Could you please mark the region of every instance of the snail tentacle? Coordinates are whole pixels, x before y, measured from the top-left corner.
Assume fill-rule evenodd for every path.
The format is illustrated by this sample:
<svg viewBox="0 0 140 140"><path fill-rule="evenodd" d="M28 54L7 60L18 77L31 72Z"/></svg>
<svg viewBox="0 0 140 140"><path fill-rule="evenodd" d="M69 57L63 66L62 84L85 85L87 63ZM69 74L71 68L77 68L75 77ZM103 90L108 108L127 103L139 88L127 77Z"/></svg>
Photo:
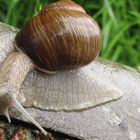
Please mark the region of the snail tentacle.
<svg viewBox="0 0 140 140"><path fill-rule="evenodd" d="M4 113L7 118L9 123L11 123L11 121L9 113L9 109L8 108L4 111L6 112Z"/></svg>
<svg viewBox="0 0 140 140"><path fill-rule="evenodd" d="M10 97L12 98L11 102L12 100L12 106L14 106L22 115L22 116L28 120L30 120L33 124L39 128L44 135L47 135L48 134L38 122L33 119L33 118L24 108L19 102L16 98L15 96Z"/></svg>
<svg viewBox="0 0 140 140"><path fill-rule="evenodd" d="M9 107L13 106L14 107L21 113L23 117L28 119L29 120L34 124L46 135L47 133L33 118L29 113L25 110L17 99L17 95L19 94L19 90L21 86L21 85L28 73L30 71L33 69L33 65L31 61L28 56L27 57L24 53L18 52L16 52L9 55L4 62L0 70L0 104L1 108L0 109L0 113L1 113L5 114L8 119L9 122L11 122L8 111ZM22 100L21 98L20 100Z"/></svg>

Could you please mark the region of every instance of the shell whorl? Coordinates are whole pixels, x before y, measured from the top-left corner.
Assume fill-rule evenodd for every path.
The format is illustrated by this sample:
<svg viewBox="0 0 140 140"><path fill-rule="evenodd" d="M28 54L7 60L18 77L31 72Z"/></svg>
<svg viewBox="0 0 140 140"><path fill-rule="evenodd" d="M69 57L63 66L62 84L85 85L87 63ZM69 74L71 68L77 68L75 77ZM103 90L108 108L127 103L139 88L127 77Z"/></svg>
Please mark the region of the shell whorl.
<svg viewBox="0 0 140 140"><path fill-rule="evenodd" d="M40 12L44 12L50 10L70 10L77 11L81 12L86 13L86 12L83 7L82 7L74 2L70 0L58 0L60 1L56 2L50 4L40 11Z"/></svg>
<svg viewBox="0 0 140 140"><path fill-rule="evenodd" d="M34 17L26 23L26 25L24 29L18 33L15 40L18 48L22 50L31 58L34 63L36 67L43 71L56 71L60 70L77 68L86 65L96 58L99 53L101 45L101 37L100 30L97 24L94 19L87 15L82 7L69 0L60 0L60 1L53 3L49 5L41 11L38 15Z"/></svg>

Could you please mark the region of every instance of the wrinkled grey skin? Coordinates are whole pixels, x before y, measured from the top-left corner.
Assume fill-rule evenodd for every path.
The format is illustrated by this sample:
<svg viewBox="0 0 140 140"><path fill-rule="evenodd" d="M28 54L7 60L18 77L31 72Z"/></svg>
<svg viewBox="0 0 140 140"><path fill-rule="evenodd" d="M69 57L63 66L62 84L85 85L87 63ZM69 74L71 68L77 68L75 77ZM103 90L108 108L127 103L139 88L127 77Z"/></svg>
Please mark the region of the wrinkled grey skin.
<svg viewBox="0 0 140 140"><path fill-rule="evenodd" d="M99 59L94 62L88 66L92 70L94 74L96 74L107 82L113 84L120 89L124 94L124 96L118 100L102 105L96 107L81 111L66 112L64 111L55 112L51 111L45 111L31 107L27 109L30 114L43 126L47 128L50 128L54 130L62 132L75 137L87 140L140 140L140 74L135 70L128 67L111 62L106 60ZM0 48L0 54L3 54L0 57L0 64L4 61L7 55L11 52L15 51L13 45L13 41L17 31L15 29L1 23L0 26L0 46L5 46L5 48ZM12 117L21 119L15 109L11 109L11 115ZM35 72L36 78L41 76L37 71L33 71L28 75L32 75L30 74ZM22 86L22 89L26 88L26 79ZM28 87L31 88L33 87Z"/></svg>

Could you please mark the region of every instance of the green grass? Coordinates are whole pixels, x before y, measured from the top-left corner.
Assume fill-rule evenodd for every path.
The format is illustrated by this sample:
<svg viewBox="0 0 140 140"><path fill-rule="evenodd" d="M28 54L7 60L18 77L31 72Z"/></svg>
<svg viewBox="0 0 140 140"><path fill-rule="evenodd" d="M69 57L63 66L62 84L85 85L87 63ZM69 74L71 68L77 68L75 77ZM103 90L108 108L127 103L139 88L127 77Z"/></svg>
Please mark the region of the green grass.
<svg viewBox="0 0 140 140"><path fill-rule="evenodd" d="M85 2L84 0L76 0L79 4L83 5L86 10L92 17L96 19L100 26L102 30L103 40L102 49L101 54L100 52L101 57L109 59L113 61L116 61L124 64L129 65L140 70L140 0L118 0L120 1L112 0L89 0ZM25 22L38 12L44 5L49 3L53 1L54 0L0 0L0 21L7 23L16 27L21 28L24 26Z"/></svg>

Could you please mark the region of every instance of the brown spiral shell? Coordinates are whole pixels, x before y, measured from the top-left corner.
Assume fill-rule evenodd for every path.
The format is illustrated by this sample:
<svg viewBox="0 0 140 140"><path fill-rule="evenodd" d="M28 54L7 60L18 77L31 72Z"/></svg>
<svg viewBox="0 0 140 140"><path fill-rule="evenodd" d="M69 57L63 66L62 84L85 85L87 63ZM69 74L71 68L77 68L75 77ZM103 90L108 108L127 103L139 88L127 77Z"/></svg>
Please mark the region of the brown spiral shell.
<svg viewBox="0 0 140 140"><path fill-rule="evenodd" d="M95 20L86 14L85 10L79 5L70 0L60 0L49 5L39 12L39 14L27 22L24 29L19 32L16 37L15 40L17 48L25 52L32 60L36 67L43 71L56 71L60 70L77 68L86 65L96 58L99 53L101 45L101 37L100 30Z"/></svg>

